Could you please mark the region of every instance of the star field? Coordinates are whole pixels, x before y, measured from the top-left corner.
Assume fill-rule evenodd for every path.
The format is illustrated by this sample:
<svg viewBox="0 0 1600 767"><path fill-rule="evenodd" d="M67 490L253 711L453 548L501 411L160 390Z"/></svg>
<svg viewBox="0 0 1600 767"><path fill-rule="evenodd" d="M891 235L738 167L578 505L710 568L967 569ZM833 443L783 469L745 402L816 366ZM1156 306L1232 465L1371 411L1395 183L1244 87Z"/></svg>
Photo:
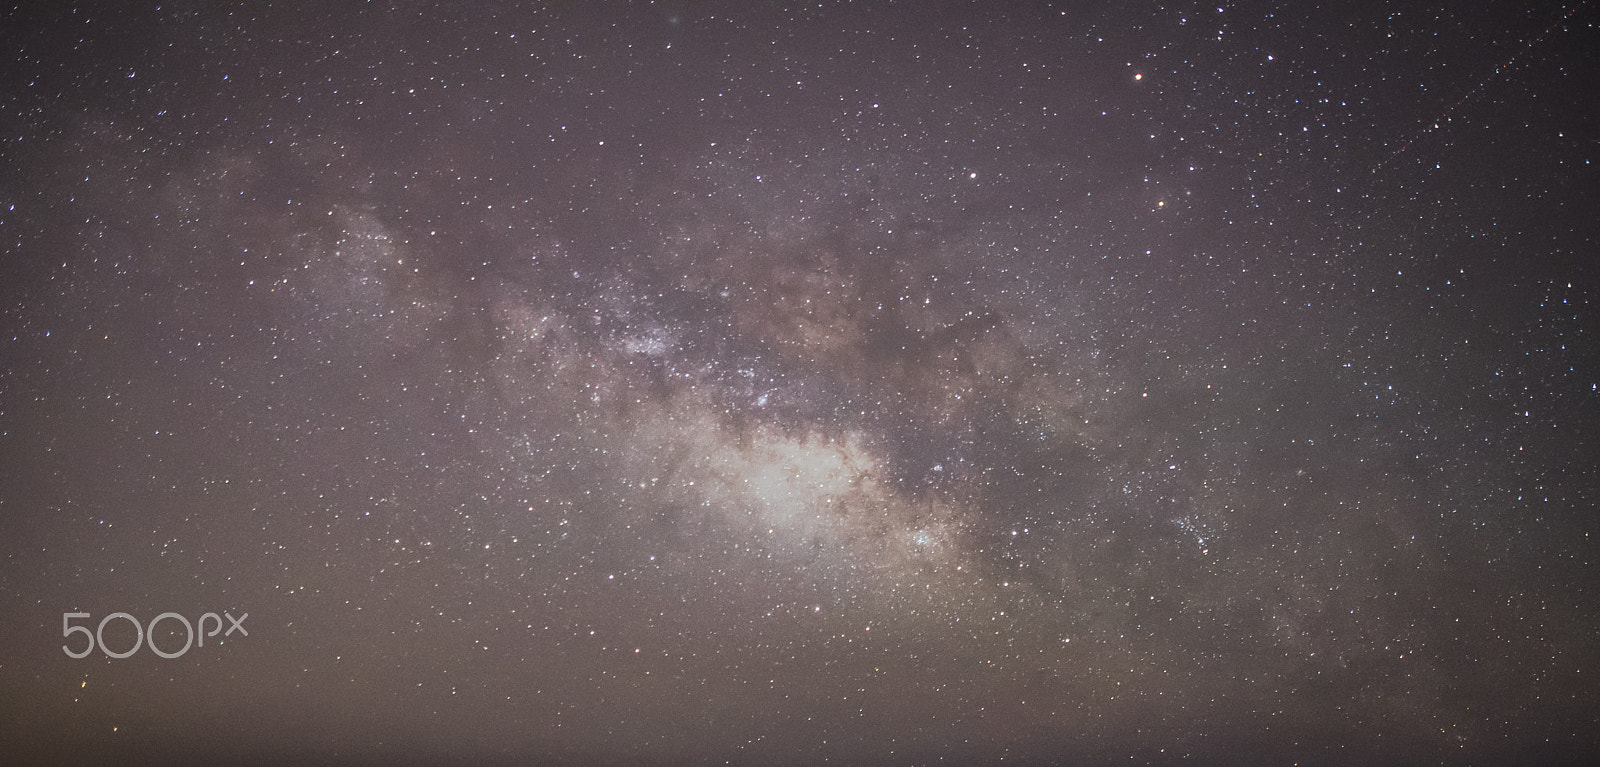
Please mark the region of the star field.
<svg viewBox="0 0 1600 767"><path fill-rule="evenodd" d="M1595 367L1597 200L1596 9L1590 4L1432 4L634 3L23 5L0 14L0 750L10 762L686 764L1577 764L1600 755L1600 517L1596 517L1600 374ZM245 628L162 658L185 639L177 620L225 611Z"/></svg>

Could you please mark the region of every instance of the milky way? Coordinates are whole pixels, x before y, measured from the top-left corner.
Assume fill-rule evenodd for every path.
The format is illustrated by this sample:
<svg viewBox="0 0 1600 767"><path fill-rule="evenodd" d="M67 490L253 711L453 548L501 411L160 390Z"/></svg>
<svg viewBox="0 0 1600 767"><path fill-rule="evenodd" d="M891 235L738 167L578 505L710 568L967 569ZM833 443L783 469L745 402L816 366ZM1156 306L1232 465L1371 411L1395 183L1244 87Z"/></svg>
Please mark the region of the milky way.
<svg viewBox="0 0 1600 767"><path fill-rule="evenodd" d="M163 760L588 764L1576 763L1600 753L1600 620L1596 568L1595 167L1595 10L1589 5L1507 8L1045 5L673 3L437 6L203 6L7 10L0 24L0 236L5 355L0 360L0 751L26 762ZM249 615L245 628L163 659L186 635L165 613Z"/></svg>

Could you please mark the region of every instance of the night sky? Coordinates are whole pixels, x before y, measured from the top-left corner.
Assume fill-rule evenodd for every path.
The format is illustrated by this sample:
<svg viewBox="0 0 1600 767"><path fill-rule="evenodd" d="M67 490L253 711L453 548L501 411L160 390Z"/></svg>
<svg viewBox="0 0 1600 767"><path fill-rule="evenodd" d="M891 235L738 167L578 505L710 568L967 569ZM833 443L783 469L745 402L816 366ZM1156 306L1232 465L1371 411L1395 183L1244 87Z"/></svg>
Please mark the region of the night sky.
<svg viewBox="0 0 1600 767"><path fill-rule="evenodd" d="M1600 248L1600 6L1543 2L1128 3L314 3L28 4L0 14L0 760L602 764L1562 764L1600 756ZM168 660L189 635L169 613L249 618Z"/></svg>

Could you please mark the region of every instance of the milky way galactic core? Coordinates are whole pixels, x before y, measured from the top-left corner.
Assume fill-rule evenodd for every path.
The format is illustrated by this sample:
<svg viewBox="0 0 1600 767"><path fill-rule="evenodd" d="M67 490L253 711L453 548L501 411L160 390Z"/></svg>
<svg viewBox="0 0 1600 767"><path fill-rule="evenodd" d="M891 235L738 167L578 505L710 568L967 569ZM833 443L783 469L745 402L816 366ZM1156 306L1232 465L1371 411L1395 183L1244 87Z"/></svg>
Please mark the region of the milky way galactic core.
<svg viewBox="0 0 1600 767"><path fill-rule="evenodd" d="M1596 141L1593 5L1225 4L662 3L37 6L0 11L0 318L0 751L21 762L174 760L565 764L1555 764L1600 756L1600 602L1597 598Z"/></svg>

